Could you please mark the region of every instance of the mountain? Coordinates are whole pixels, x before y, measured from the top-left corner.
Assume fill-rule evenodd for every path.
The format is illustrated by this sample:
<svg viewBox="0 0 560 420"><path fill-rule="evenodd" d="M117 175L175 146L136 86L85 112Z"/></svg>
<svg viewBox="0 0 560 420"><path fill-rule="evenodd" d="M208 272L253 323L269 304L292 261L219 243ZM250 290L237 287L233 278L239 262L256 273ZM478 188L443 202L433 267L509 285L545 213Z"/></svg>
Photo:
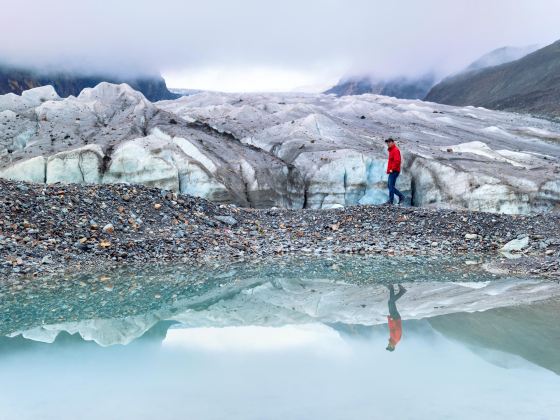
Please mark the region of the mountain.
<svg viewBox="0 0 560 420"><path fill-rule="evenodd" d="M333 95L301 94L232 94L206 92L154 104L125 84L117 85L102 83L94 88L84 89L78 97L60 98L51 86L32 89L19 96L12 94L0 95L0 177L40 183L119 183L142 184L240 206L260 208L270 207L323 209L360 204L379 204L387 201L386 172L387 153L384 139L390 135L398 140L404 157L403 172L398 186L416 206L430 206L510 213L526 213L560 209L560 124L527 116L472 108L463 108L371 95L337 97Z"/></svg>
<svg viewBox="0 0 560 420"><path fill-rule="evenodd" d="M560 40L515 61L483 69L470 71L447 78L433 88L426 97L426 101L462 106L469 105L478 106L498 110L503 110L536 115L560 120Z"/></svg>
<svg viewBox="0 0 560 420"><path fill-rule="evenodd" d="M340 96L360 95L370 93L388 96L403 99L423 99L435 83L435 77L432 75L425 75L419 78L409 78L401 77L384 80L376 80L370 77L352 78L342 80L335 86L323 93L328 94L333 94Z"/></svg>
<svg viewBox="0 0 560 420"><path fill-rule="evenodd" d="M344 78L335 86L324 92L326 94L334 94L338 96L360 95L370 93L393 97L403 99L424 99L436 83L437 79L433 74L426 74L420 77L416 78L397 77L388 79L377 79L368 76L358 77ZM519 59L538 49L538 45L533 45L522 47L502 47L488 53L481 57L466 68L461 74L499 65Z"/></svg>
<svg viewBox="0 0 560 420"><path fill-rule="evenodd" d="M42 86L51 85L61 97L78 96L84 88L93 87L102 82L106 82L118 84L125 83L129 85L134 89L142 93L148 100L153 101L175 99L180 96L169 91L164 80L160 75L131 78L97 75L82 75L74 73L62 72L42 72L26 69L0 65L0 94L13 93L20 95L23 91Z"/></svg>
<svg viewBox="0 0 560 420"><path fill-rule="evenodd" d="M520 59L540 48L538 45L529 45L531 46L517 47L504 47L496 49L484 55L469 65L462 73L479 70L490 67L493 67Z"/></svg>

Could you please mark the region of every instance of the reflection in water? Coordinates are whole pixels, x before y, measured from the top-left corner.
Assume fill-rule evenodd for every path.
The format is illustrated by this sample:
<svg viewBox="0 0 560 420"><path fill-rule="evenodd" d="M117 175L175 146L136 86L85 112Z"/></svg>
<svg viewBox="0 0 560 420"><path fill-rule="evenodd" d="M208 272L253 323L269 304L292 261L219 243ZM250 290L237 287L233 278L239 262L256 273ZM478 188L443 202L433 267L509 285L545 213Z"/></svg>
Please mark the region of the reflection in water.
<svg viewBox="0 0 560 420"><path fill-rule="evenodd" d="M396 259L319 260L301 264L225 267L200 270L174 266L147 270L123 270L111 274L111 287L106 286L108 276L86 275L64 280L48 279L25 289L0 286L0 419L15 419L198 419L295 419L412 418L481 419L553 418L560 409L560 375L559 341L560 331L559 284L540 279L498 278L461 263L414 260L397 262L406 287L391 285ZM403 327L406 331L406 343L400 343L398 352L392 353L401 339ZM399 389L399 402L395 401L395 389ZM386 347L388 323L390 339Z"/></svg>
<svg viewBox="0 0 560 420"><path fill-rule="evenodd" d="M392 284L387 286L389 290L389 297L388 304L389 314L387 318L390 335L389 342L385 350L391 351L391 352L395 350L396 346L402 338L402 322L400 314L397 309L396 302L406 293L406 289L400 284L398 285L399 291L396 295Z"/></svg>
<svg viewBox="0 0 560 420"><path fill-rule="evenodd" d="M491 349L516 354L534 363L544 367L560 375L560 300L552 299L543 304L521 305L493 309L484 312L468 313L459 313L429 318L430 325L443 335L466 344L481 356L492 356L484 349Z"/></svg>

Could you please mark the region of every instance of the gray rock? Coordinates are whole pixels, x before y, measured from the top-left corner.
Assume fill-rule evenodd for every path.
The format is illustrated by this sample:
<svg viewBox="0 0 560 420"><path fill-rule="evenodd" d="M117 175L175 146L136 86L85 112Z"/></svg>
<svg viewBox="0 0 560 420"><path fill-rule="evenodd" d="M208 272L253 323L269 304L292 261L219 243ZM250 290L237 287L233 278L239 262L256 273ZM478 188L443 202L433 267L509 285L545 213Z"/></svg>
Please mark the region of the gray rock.
<svg viewBox="0 0 560 420"><path fill-rule="evenodd" d="M215 219L221 222L230 226L234 226L239 223L238 222L236 219L231 216L214 216Z"/></svg>
<svg viewBox="0 0 560 420"><path fill-rule="evenodd" d="M521 239L516 239L509 242L503 247L501 249L502 252L519 252L529 247L529 237L526 236L525 238Z"/></svg>
<svg viewBox="0 0 560 420"><path fill-rule="evenodd" d="M465 237L466 240L476 240L481 238L480 235L476 234L466 234Z"/></svg>
<svg viewBox="0 0 560 420"><path fill-rule="evenodd" d="M114 233L114 228L113 224L109 224L111 223L107 224L103 227L103 232L106 233L110 234Z"/></svg>

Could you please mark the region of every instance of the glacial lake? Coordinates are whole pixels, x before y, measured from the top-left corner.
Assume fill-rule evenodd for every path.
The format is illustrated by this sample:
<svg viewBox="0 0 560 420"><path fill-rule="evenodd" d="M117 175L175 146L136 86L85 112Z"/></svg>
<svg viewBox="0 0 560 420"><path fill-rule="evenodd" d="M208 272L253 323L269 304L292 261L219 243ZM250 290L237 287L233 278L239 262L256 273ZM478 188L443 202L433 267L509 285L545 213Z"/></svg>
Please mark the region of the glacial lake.
<svg viewBox="0 0 560 420"><path fill-rule="evenodd" d="M7 419L284 419L556 419L560 410L560 284L543 278L489 274L480 258L446 259L420 258L347 258L327 259L287 259L256 263L151 266L33 280L31 284L16 283L0 285L0 419ZM389 329L387 324L389 288L401 283L407 290L394 304L402 320L402 338L392 351L387 351Z"/></svg>

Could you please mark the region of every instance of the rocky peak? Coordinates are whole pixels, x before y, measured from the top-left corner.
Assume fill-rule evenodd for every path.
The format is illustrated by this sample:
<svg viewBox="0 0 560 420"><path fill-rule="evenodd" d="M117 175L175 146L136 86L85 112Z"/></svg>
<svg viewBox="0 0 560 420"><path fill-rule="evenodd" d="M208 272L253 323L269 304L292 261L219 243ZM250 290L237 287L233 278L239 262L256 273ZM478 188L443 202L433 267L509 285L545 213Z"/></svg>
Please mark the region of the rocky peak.
<svg viewBox="0 0 560 420"><path fill-rule="evenodd" d="M143 93L145 97L151 101L175 99L181 96L169 91L163 78L158 75L151 76L125 77L106 75L86 75L77 73L59 72L43 72L26 69L0 65L0 94L13 93L19 95L31 89L42 86L51 85L61 97L78 96L83 89L93 87L103 82L115 83L116 84L126 83L134 89Z"/></svg>

